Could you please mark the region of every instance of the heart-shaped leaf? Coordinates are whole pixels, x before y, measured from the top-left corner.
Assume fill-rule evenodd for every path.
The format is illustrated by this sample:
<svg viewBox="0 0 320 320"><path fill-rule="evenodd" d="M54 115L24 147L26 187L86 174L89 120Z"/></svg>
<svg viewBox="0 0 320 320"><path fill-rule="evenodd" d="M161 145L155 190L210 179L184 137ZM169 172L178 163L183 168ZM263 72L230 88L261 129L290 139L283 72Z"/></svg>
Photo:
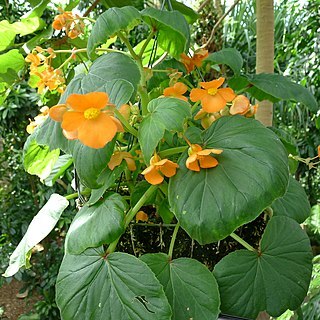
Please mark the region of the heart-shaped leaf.
<svg viewBox="0 0 320 320"><path fill-rule="evenodd" d="M284 196L276 200L272 204L273 214L276 216L287 216L295 220L299 223L303 223L310 214L311 210L309 201L305 191L298 181L291 177L290 177L289 181L288 188Z"/></svg>
<svg viewBox="0 0 320 320"><path fill-rule="evenodd" d="M203 142L197 141L207 149L223 149L222 153L216 157L219 162L218 167L207 169L201 169L199 173L187 169L185 163L188 156L186 151L181 157L178 163L179 169L174 177L170 178L169 189L169 202L174 213L183 227L190 236L202 244L213 242L224 238L240 226L254 219L277 198L282 196L286 190L288 182L288 171L287 156L283 146L276 135L257 121L240 116L223 117L214 122L202 135Z"/></svg>
<svg viewBox="0 0 320 320"><path fill-rule="evenodd" d="M103 43L107 41L109 37L114 35L121 30L125 30L130 31L134 27L140 22L141 18L140 12L135 8L131 6L127 6L120 8L114 7L109 9L99 16L94 25L91 33L88 39L88 56L92 57L95 49L98 45Z"/></svg>
<svg viewBox="0 0 320 320"><path fill-rule="evenodd" d="M220 298L217 283L213 275L206 267L196 260L188 258L181 258L172 260L165 254L160 253L158 254L147 254L142 256L141 260L145 262L155 274L158 279L163 286L166 295L173 311L173 320L188 319L214 320L218 318L220 303Z"/></svg>
<svg viewBox="0 0 320 320"><path fill-rule="evenodd" d="M138 136L144 158L147 163L149 163L151 157L157 145L164 135L165 130L172 131L182 131L185 119L191 116L190 104L180 99L163 97L165 98L158 98L150 101L148 105L149 114L143 119L139 128Z"/></svg>
<svg viewBox="0 0 320 320"><path fill-rule="evenodd" d="M107 256L102 248L89 249L80 255L72 255L66 254L62 262L58 276L56 288L56 298L57 304L61 312L62 319L67 320L71 320L79 318L88 319L114 319L129 320L133 319L142 320L167 320L171 318L171 309L161 285L151 270L143 262L131 255L124 253L112 253Z"/></svg>
<svg viewBox="0 0 320 320"><path fill-rule="evenodd" d="M243 59L240 53L236 49L232 48L225 48L217 52L212 53L207 57L205 61L210 61L217 64L225 64L229 66L233 71L236 75L240 74L241 69L243 65Z"/></svg>
<svg viewBox="0 0 320 320"><path fill-rule="evenodd" d="M161 48L169 53L174 57L178 59L180 58L180 54L186 50L188 46L190 38L190 33L188 24L183 15L178 11L165 11L157 9L150 7L148 7L141 12L144 21L151 26L152 30L158 31L158 43Z"/></svg>
<svg viewBox="0 0 320 320"><path fill-rule="evenodd" d="M275 317L280 316L286 309L295 310L300 306L307 293L312 271L312 255L309 240L307 236L298 223L287 217L273 217L268 224L261 241L261 247L257 253L245 250L240 250L232 253L222 259L215 267L214 271L219 287L221 298L221 310L225 313L237 316L247 317L251 319L255 319L260 311L266 310L271 316Z"/></svg>
<svg viewBox="0 0 320 320"><path fill-rule="evenodd" d="M30 266L29 262L30 256L30 250L37 244L41 241L49 234L56 224L60 217L63 211L65 210L69 203L65 198L57 194L52 194L47 202L32 220L24 236L10 257L9 265L4 275L5 277L9 277L14 275L23 266Z"/></svg>
<svg viewBox="0 0 320 320"><path fill-rule="evenodd" d="M113 193L115 194L110 194L101 201L92 206L87 206L82 207L75 217L69 229L66 239L66 249L69 254L79 254L88 248L98 247L104 244L110 243L118 238L124 232L124 220L125 212L127 208L127 204L119 194Z"/></svg>

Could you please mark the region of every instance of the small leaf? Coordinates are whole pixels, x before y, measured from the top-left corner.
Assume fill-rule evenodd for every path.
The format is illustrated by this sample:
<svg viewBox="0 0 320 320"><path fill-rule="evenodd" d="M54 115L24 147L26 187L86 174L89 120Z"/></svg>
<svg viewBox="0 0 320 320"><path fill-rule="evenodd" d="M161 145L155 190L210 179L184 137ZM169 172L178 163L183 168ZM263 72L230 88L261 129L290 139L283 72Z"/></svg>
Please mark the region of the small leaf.
<svg viewBox="0 0 320 320"><path fill-rule="evenodd" d="M214 63L217 64L224 64L229 66L233 71L236 75L239 75L242 67L243 65L243 59L240 53L236 49L232 48L225 48L217 52L212 53L207 57L205 61L209 61Z"/></svg>
<svg viewBox="0 0 320 320"><path fill-rule="evenodd" d="M88 203L89 206L93 205L97 202L99 201L106 191L119 177L124 170L124 165L119 165L121 166L117 166L114 170L110 170L107 166L99 176L97 180L98 184L103 186L95 190L94 188L91 192L90 200L89 198Z"/></svg>
<svg viewBox="0 0 320 320"><path fill-rule="evenodd" d="M65 198L57 194L52 194L48 201L33 219L30 224L25 235L10 257L9 267L7 269L4 275L5 277L9 277L15 275L21 267L26 265L27 261L27 256L32 248L41 241L49 234L56 224L60 217L63 211L65 210L69 203Z"/></svg>
<svg viewBox="0 0 320 320"><path fill-rule="evenodd" d="M294 179L295 178L290 177L289 180L288 188L284 196L280 198L275 200L272 204L273 214L276 216L286 216L291 218L295 220L299 223L303 223L307 219L310 214L311 209L309 201L304 189L299 182Z"/></svg>
<svg viewBox="0 0 320 320"><path fill-rule="evenodd" d="M277 217L273 217L268 223L261 241L260 254L245 250L239 250L230 254L222 259L215 267L214 271L219 287L221 298L221 312L237 316L255 319L260 311L266 310L271 316L275 317L279 316L288 309L295 310L300 306L307 293L312 271L312 254L309 239L298 223L287 217Z"/></svg>
<svg viewBox="0 0 320 320"><path fill-rule="evenodd" d="M190 37L190 33L188 24L183 16L180 12L176 11L165 11L149 7L140 12L141 13L144 21L151 26L151 30L158 31L158 43L161 48L166 51L174 57L178 59L180 58L180 54L184 52L187 48L189 43Z"/></svg>
<svg viewBox="0 0 320 320"><path fill-rule="evenodd" d="M88 40L88 56L92 58L94 52L97 46L107 41L109 37L113 36L118 32L122 30L130 31L132 29L140 22L141 18L140 12L135 8L131 6L127 6L120 8L115 7L109 9L99 16L93 28Z"/></svg>
<svg viewBox="0 0 320 320"><path fill-rule="evenodd" d="M23 161L24 167L27 172L32 175L37 175L41 179L46 179L50 174L53 168L59 157L60 151L58 148L50 152L50 148L47 146L38 145L35 140L30 140L30 137L26 143L24 147Z"/></svg>
<svg viewBox="0 0 320 320"><path fill-rule="evenodd" d="M190 236L201 244L213 242L223 239L240 226L253 220L277 198L281 197L285 193L288 182L288 168L286 151L276 135L257 121L240 116L223 117L215 121L208 129L203 132L201 141L197 142L205 148L223 149L222 153L215 156L219 163L217 167L208 169L202 169L197 173L186 168L187 151L183 154L178 162L179 168L176 175L169 179L169 202L172 210L182 226Z"/></svg>
<svg viewBox="0 0 320 320"><path fill-rule="evenodd" d="M186 119L191 116L191 109L189 103L179 99L166 97L164 98L158 98L150 101L148 105L149 114L143 119L139 128L138 136L144 158L147 164L148 163L157 145L163 136L164 136L165 130L172 131L183 131L183 124Z"/></svg>
<svg viewBox="0 0 320 320"><path fill-rule="evenodd" d="M162 287L150 269L143 262L131 255L117 252L106 255L102 247L95 249L89 249L79 255L65 255L61 265L57 280L56 291L56 300L61 313L62 318L66 320L76 319L80 317L87 319L114 319L129 320L133 319L154 320L167 320L171 318L171 309Z"/></svg>
<svg viewBox="0 0 320 320"><path fill-rule="evenodd" d="M109 244L118 238L124 231L124 222L125 212L127 208L127 204L119 194L113 193L115 194L110 194L101 201L92 206L86 206L82 207L75 217L68 231L66 239L66 249L69 254L79 254L88 248L97 247L101 246L103 244Z"/></svg>
<svg viewBox="0 0 320 320"><path fill-rule="evenodd" d="M143 255L140 259L146 263L154 273L164 288L165 293L172 308L173 312L172 320L191 319L209 319L211 320L218 319L220 303L220 298L217 283L212 273L206 267L196 260L188 258L181 258L170 261L169 257L165 254L160 253L158 254L149 254Z"/></svg>

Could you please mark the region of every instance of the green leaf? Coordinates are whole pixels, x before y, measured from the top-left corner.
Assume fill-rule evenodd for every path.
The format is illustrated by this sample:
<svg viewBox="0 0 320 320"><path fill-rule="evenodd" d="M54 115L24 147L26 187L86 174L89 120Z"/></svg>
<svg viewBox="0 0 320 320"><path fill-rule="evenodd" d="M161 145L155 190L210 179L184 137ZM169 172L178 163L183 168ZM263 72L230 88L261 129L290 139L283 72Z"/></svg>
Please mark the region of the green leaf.
<svg viewBox="0 0 320 320"><path fill-rule="evenodd" d="M88 56L92 59L95 49L100 45L107 41L109 37L114 36L118 32L124 30L129 31L139 24L141 20L141 15L139 11L135 8L131 6L124 6L126 7L119 8L115 7L109 9L99 16L96 22L93 27L90 35L88 41Z"/></svg>
<svg viewBox="0 0 320 320"><path fill-rule="evenodd" d="M60 156L59 157L57 161L54 165L49 176L44 179L44 184L48 186L53 186L54 183L63 176L66 170L72 165L73 161L71 156L65 154Z"/></svg>
<svg viewBox="0 0 320 320"><path fill-rule="evenodd" d="M144 1L142 0L103 0L103 4L104 2L106 5L106 7L120 7L129 6L133 6L139 10L142 10L144 6Z"/></svg>
<svg viewBox="0 0 320 320"><path fill-rule="evenodd" d="M10 29L10 25L8 21L6 20L2 20L4 21L0 21L0 51L2 51L6 49L14 43L16 32Z"/></svg>
<svg viewBox="0 0 320 320"><path fill-rule="evenodd" d="M290 81L288 78L278 74L257 74L248 76L247 75L249 83L253 85L254 87L271 96L277 99L290 100L296 101L301 103L307 106L311 111L316 113L319 110L317 102L314 97L308 89L296 83ZM256 99L262 100L262 96L256 96L256 92L252 90L255 88L251 88L248 90ZM263 98L268 100L268 97Z"/></svg>
<svg viewBox="0 0 320 320"><path fill-rule="evenodd" d="M283 197L276 200L272 203L273 214L276 216L286 216L291 218L295 220L299 223L303 223L307 219L310 214L311 208L305 191L298 181L291 177L290 177L287 191Z"/></svg>
<svg viewBox="0 0 320 320"><path fill-rule="evenodd" d="M24 58L23 57L16 48L5 53L0 55L0 82L4 82L11 83L16 79L19 78L17 74L20 70L24 68L25 64ZM9 80L8 78L9 75Z"/></svg>
<svg viewBox="0 0 320 320"><path fill-rule="evenodd" d="M181 157L178 163L179 169L174 177L170 178L169 187L169 202L174 213L182 226L190 236L201 244L213 242L223 239L240 226L253 220L277 198L283 196L286 190L288 182L288 171L287 156L282 144L274 133L255 120L239 116L223 117L214 122L202 135L203 142L197 141L205 149L223 149L222 153L214 157L220 162L216 168L202 169L198 173L187 169L185 163L188 156L186 151Z"/></svg>
<svg viewBox="0 0 320 320"><path fill-rule="evenodd" d="M68 231L66 239L66 249L69 254L79 254L89 248L98 247L104 244L109 244L118 238L124 231L124 222L125 212L127 208L127 204L119 194L113 193L104 198L102 202L99 202L92 206L86 206L82 207L75 217Z"/></svg>
<svg viewBox="0 0 320 320"><path fill-rule="evenodd" d="M143 181L139 181L135 186L131 194L130 201L131 208L132 206L133 208L136 204L150 187L150 184L145 180L141 180ZM144 203L144 205L150 205L154 204L156 195L156 193L153 193Z"/></svg>
<svg viewBox="0 0 320 320"><path fill-rule="evenodd" d="M191 8L185 5L184 3L176 1L177 0L171 0L171 5L174 11L175 10L176 10L183 14L186 20L189 24L193 24L199 17L199 15Z"/></svg>
<svg viewBox="0 0 320 320"><path fill-rule="evenodd" d="M148 111L150 112L143 120L139 128L138 137L143 155L146 163L149 163L151 157L157 145L164 135L165 130L172 131L182 131L184 122L189 117L191 117L191 109L189 103L188 103L180 99L163 97L165 98L158 98L150 101L148 105Z"/></svg>
<svg viewBox="0 0 320 320"><path fill-rule="evenodd" d="M80 179L83 184L91 189L98 188L102 185L97 181L100 174L106 167L111 157L114 150L114 141L109 142L104 148L99 149L95 149L85 146L78 141L75 141L71 152L78 175Z"/></svg>
<svg viewBox="0 0 320 320"><path fill-rule="evenodd" d="M174 217L174 215L170 208L167 198L165 198L158 204L156 204L156 210L157 214L159 214L165 224L170 224L172 221Z"/></svg>
<svg viewBox="0 0 320 320"><path fill-rule="evenodd" d="M144 21L150 26L153 31L158 31L158 43L161 48L166 51L174 57L178 59L180 58L180 54L184 52L187 48L189 43L190 37L190 33L188 24L183 16L180 12L176 11L165 11L149 7L141 12Z"/></svg>
<svg viewBox="0 0 320 320"><path fill-rule="evenodd" d="M233 71L236 75L239 75L242 67L243 65L243 59L240 53L236 49L232 48L225 48L217 52L212 53L207 57L205 61L209 61L214 63L217 64L224 64L229 66Z"/></svg>
<svg viewBox="0 0 320 320"><path fill-rule="evenodd" d="M52 151L51 152L49 146L38 145L35 140L28 139L28 140L24 147L23 157L23 161L24 167L27 172L32 175L37 175L41 179L46 179L50 174L53 168L59 157L60 152L59 148Z"/></svg>
<svg viewBox="0 0 320 320"><path fill-rule="evenodd" d="M50 2L50 0L43 0L38 2L30 12L26 13L23 17L28 18L41 17L44 11L47 7Z"/></svg>
<svg viewBox="0 0 320 320"><path fill-rule="evenodd" d="M148 65L151 55L154 60L157 60L164 52L165 51L160 48L157 48L156 53L154 53L155 40L153 39L151 39L147 45L143 53L142 60L142 65ZM134 51L138 53L139 53L143 46L146 41L146 39L144 39L138 44L134 47ZM168 79L168 75L165 74L165 75ZM157 64L157 68L158 70L158 66ZM156 54L155 55L155 56L152 55ZM158 71L157 74L159 73Z"/></svg>
<svg viewBox="0 0 320 320"><path fill-rule="evenodd" d="M150 269L141 261L133 256L123 253L116 252L106 255L102 247L97 249L89 249L80 255L65 255L61 265L57 280L56 291L56 298L57 304L61 312L61 316L65 320L77 319L79 317L86 319L114 319L129 320L133 319L154 320L167 320L171 318L171 308L166 298L162 287Z"/></svg>
<svg viewBox="0 0 320 320"><path fill-rule="evenodd" d="M279 316L288 309L293 310L298 309L307 293L311 276L312 266L312 254L309 239L298 223L287 217L282 217L278 216L271 219L266 228L261 241L261 247L258 253L245 250L240 250L232 253L222 259L215 267L214 271L219 287L221 299L221 309L223 313L255 319L260 311L266 310L273 317Z"/></svg>
<svg viewBox="0 0 320 320"><path fill-rule="evenodd" d="M14 275L22 266L26 266L28 264L28 260L27 256L30 256L30 250L37 244L41 241L49 234L56 224L60 217L62 213L68 205L68 201L63 197L57 194L52 194L48 201L33 219L30 224L25 235L10 257L9 265L4 275L5 277L9 277Z"/></svg>
<svg viewBox="0 0 320 320"><path fill-rule="evenodd" d="M220 298L217 283L212 273L206 267L196 260L188 258L181 258L172 260L165 254L160 253L158 254L149 254L143 255L140 259L146 263L154 273L164 288L165 293L172 308L173 312L172 320L191 319L211 320L218 319L220 303Z"/></svg>
<svg viewBox="0 0 320 320"><path fill-rule="evenodd" d="M105 168L99 176L97 180L98 184L102 185L102 187L95 189L92 190L90 198L88 201L88 205L90 206L95 204L95 203L99 201L106 191L119 177L124 170L124 165L119 165L121 166L118 166L112 170L111 170L107 167Z"/></svg>
<svg viewBox="0 0 320 320"><path fill-rule="evenodd" d="M25 47L28 51L32 51L35 47L40 45L44 42L48 40L52 37L53 32L53 28L51 26L47 26L49 27L45 29L40 33L35 36L31 39L26 42L23 47L25 50Z"/></svg>

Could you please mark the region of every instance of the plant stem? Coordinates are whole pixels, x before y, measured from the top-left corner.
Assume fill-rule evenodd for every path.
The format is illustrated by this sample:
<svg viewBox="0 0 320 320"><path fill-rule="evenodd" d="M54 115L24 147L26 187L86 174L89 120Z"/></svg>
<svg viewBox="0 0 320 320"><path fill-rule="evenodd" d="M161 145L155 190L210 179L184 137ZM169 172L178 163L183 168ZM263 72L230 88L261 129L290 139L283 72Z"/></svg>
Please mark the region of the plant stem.
<svg viewBox="0 0 320 320"><path fill-rule="evenodd" d="M138 131L129 124L129 123L117 109L115 109L114 112L115 113L117 117L121 122L127 130L130 133L136 137L138 136Z"/></svg>
<svg viewBox="0 0 320 320"><path fill-rule="evenodd" d="M248 250L256 253L257 251L257 250L253 248L253 247L240 237L234 233L231 233L230 236L238 242Z"/></svg>
<svg viewBox="0 0 320 320"><path fill-rule="evenodd" d="M77 198L80 195L77 193L73 193L71 194L70 194L66 196L65 197L66 200L69 200ZM81 195L89 195L91 192L91 190L87 189L85 190L82 192L81 191Z"/></svg>
<svg viewBox="0 0 320 320"><path fill-rule="evenodd" d="M189 146L180 146L182 147L177 147L164 150L158 153L158 155L162 158L179 153L181 153L185 151L188 147Z"/></svg>
<svg viewBox="0 0 320 320"><path fill-rule="evenodd" d="M155 34L154 32L151 32L147 38L146 39L138 55L141 60L143 55L143 54L147 46L152 39Z"/></svg>
<svg viewBox="0 0 320 320"><path fill-rule="evenodd" d="M149 188L140 199L133 208L129 210L125 218L124 225L125 223L125 229L126 229L131 221L135 216L140 209L148 199L151 195L158 187L157 185L151 185ZM114 252L119 241L121 236L118 238L110 244L106 252L108 254Z"/></svg>
<svg viewBox="0 0 320 320"><path fill-rule="evenodd" d="M179 221L176 225L174 230L173 233L170 244L169 249L168 255L170 260L172 260L173 251L176 238L180 224L179 225Z"/></svg>
<svg viewBox="0 0 320 320"><path fill-rule="evenodd" d="M197 109L200 103L200 101L196 102L192 107L191 110L192 116L193 114Z"/></svg>
<svg viewBox="0 0 320 320"><path fill-rule="evenodd" d="M126 46L128 49L131 55L134 60L140 61L140 57L136 54L131 45L128 39L120 32L117 33L118 36Z"/></svg>

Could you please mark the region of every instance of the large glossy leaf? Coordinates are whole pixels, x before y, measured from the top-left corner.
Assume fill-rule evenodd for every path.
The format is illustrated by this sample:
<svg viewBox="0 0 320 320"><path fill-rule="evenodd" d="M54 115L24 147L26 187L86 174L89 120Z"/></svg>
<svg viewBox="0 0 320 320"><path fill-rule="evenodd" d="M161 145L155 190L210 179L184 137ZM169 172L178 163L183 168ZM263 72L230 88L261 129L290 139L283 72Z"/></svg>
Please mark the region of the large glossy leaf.
<svg viewBox="0 0 320 320"><path fill-rule="evenodd" d="M174 177L170 178L169 189L169 202L172 209L182 226L191 237L202 244L213 242L224 238L240 226L254 219L277 198L282 196L286 190L288 182L288 171L287 156L283 146L276 135L257 121L238 116L223 117L214 122L202 135L203 142L197 141L206 148L214 148L223 150L222 154L215 156L219 162L218 167L207 169L202 169L198 172L188 170L185 165L187 157L186 151L178 161L179 169Z"/></svg>
<svg viewBox="0 0 320 320"><path fill-rule="evenodd" d="M120 8L115 7L109 9L99 16L93 28L88 40L88 53L89 57L92 57L95 49L97 46L107 41L109 37L113 36L118 32L122 30L126 30L130 31L134 27L140 22L141 18L140 12L135 8L131 6L127 6Z"/></svg>
<svg viewBox="0 0 320 320"><path fill-rule="evenodd" d="M124 232L124 220L125 212L127 208L127 204L119 194L113 193L115 194L110 194L101 201L92 206L87 206L82 207L75 217L68 231L66 239L66 249L69 254L79 254L89 248L98 247L104 244L110 243L118 238Z"/></svg>
<svg viewBox="0 0 320 320"><path fill-rule="evenodd" d="M190 35L189 27L183 15L178 11L165 11L149 7L149 8L144 9L141 13L144 21L151 26L152 30L158 31L158 43L161 48L169 53L174 57L179 59L181 53L187 49L189 41Z"/></svg>
<svg viewBox="0 0 320 320"><path fill-rule="evenodd" d="M240 53L236 49L232 48L225 48L217 52L211 53L206 59L206 61L210 61L215 63L218 64L225 64L229 66L233 71L236 75L240 74L241 69L243 65L243 59Z"/></svg>
<svg viewBox="0 0 320 320"><path fill-rule="evenodd" d="M172 131L183 131L183 124L186 119L191 116L190 104L180 99L163 97L165 98L158 98L150 101L148 105L148 111L150 112L143 120L139 128L138 136L144 158L147 163L148 163L157 145L164 135L165 130Z"/></svg>
<svg viewBox="0 0 320 320"><path fill-rule="evenodd" d="M295 220L299 223L303 223L310 214L311 210L309 201L305 191L298 181L291 177L290 177L287 191L283 197L276 200L272 204L273 214L276 216L287 216Z"/></svg>
<svg viewBox="0 0 320 320"><path fill-rule="evenodd" d="M53 168L59 157L60 151L61 150L57 149L50 151L50 148L48 146L38 145L36 141L29 138L26 143L24 147L23 160L24 167L27 172L32 175L37 175L41 179L47 178L50 174Z"/></svg>
<svg viewBox="0 0 320 320"><path fill-rule="evenodd" d="M23 266L29 267L30 251L33 247L41 241L49 234L56 224L60 217L62 213L68 205L69 202L63 197L57 194L52 194L48 201L32 220L24 236L10 257L9 265L4 275L6 277L12 276Z"/></svg>
<svg viewBox="0 0 320 320"><path fill-rule="evenodd" d="M309 240L307 236L298 223L287 217L273 217L268 224L261 241L261 247L257 253L245 250L240 250L232 253L225 257L215 266L214 273L218 282L221 298L221 309L224 313L255 319L260 311L266 310L271 316L275 317L279 316L287 309L294 310L299 307L307 293L312 271L312 255Z"/></svg>
<svg viewBox="0 0 320 320"><path fill-rule="evenodd" d="M145 262L155 274L158 279L163 286L166 295L173 311L173 320L189 319L200 320L213 320L218 318L220 303L220 298L217 283L213 275L206 267L196 260L188 258L181 258L172 260L165 254L160 253L158 254L147 254L142 256L141 260Z"/></svg>
<svg viewBox="0 0 320 320"><path fill-rule="evenodd" d="M162 287L150 269L141 261L133 256L123 253L112 253L106 256L102 247L95 249L89 249L80 255L72 255L66 254L61 265L57 280L56 293L56 298L57 304L61 312L62 319L67 320L80 319L109 320L119 319L124 320L167 320L171 318L171 309Z"/></svg>

